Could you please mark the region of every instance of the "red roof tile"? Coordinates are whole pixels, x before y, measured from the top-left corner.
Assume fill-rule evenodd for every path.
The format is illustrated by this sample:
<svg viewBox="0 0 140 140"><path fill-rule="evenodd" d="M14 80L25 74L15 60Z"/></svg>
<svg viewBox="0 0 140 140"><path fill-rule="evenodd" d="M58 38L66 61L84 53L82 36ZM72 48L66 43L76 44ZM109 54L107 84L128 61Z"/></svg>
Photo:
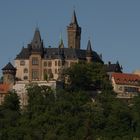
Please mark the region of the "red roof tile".
<svg viewBox="0 0 140 140"><path fill-rule="evenodd" d="M8 93L9 89L10 88L8 84L0 84L0 93Z"/></svg>
<svg viewBox="0 0 140 140"><path fill-rule="evenodd" d="M116 84L121 84L134 85L138 85L136 86L140 85L140 76L135 74L120 73L113 73L112 76L114 79Z"/></svg>

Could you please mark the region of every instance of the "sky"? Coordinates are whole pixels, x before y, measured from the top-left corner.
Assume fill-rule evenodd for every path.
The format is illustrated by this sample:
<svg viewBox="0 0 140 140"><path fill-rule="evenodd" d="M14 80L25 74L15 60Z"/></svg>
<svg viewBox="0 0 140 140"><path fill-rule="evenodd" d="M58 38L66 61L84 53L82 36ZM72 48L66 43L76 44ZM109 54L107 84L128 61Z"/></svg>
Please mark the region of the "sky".
<svg viewBox="0 0 140 140"><path fill-rule="evenodd" d="M33 37L34 33L36 27L39 27L40 32L46 48L47 46L57 47L60 39L60 35L61 33L63 38L65 47L67 47L67 34L66 30L71 20L72 14L75 8L78 22L82 29L81 40L81 48L84 49L87 47L88 38L91 40L93 50L102 55L104 62L107 63L110 61L113 63L119 62L123 67L124 72L130 73L137 69L140 69L140 7L140 0L0 0L0 68L3 68L9 61L13 63L16 56L21 50L23 46L26 47L31 41Z"/></svg>

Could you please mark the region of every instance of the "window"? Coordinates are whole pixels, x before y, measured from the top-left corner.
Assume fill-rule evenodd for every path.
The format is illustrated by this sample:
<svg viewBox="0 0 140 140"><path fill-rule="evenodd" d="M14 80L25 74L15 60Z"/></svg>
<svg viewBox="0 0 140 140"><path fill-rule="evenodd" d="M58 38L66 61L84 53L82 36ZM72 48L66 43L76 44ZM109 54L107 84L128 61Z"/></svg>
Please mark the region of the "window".
<svg viewBox="0 0 140 140"><path fill-rule="evenodd" d="M120 86L118 87L119 91L122 91L123 90L122 86Z"/></svg>
<svg viewBox="0 0 140 140"><path fill-rule="evenodd" d="M28 76L24 76L24 80L28 80Z"/></svg>
<svg viewBox="0 0 140 140"><path fill-rule="evenodd" d="M58 66L61 66L61 61L58 61Z"/></svg>
<svg viewBox="0 0 140 140"><path fill-rule="evenodd" d="M58 70L59 75L62 71L61 69L58 69Z"/></svg>
<svg viewBox="0 0 140 140"><path fill-rule="evenodd" d="M48 61L48 67L51 67L52 66L52 62L50 61Z"/></svg>
<svg viewBox="0 0 140 140"><path fill-rule="evenodd" d="M34 69L32 71L32 79L35 80L39 80L39 71Z"/></svg>
<svg viewBox="0 0 140 140"><path fill-rule="evenodd" d="M32 60L32 65L38 65L39 63L38 58L37 57L33 57Z"/></svg>
<svg viewBox="0 0 140 140"><path fill-rule="evenodd" d="M55 66L57 66L57 61L55 61Z"/></svg>
<svg viewBox="0 0 140 140"><path fill-rule="evenodd" d="M47 73L47 69L44 69L44 73Z"/></svg>
<svg viewBox="0 0 140 140"><path fill-rule="evenodd" d="M53 72L52 71L51 69L48 69L48 72L49 74Z"/></svg>
<svg viewBox="0 0 140 140"><path fill-rule="evenodd" d="M23 60L21 60L20 63L21 66L24 66L25 65L25 61Z"/></svg>
<svg viewBox="0 0 140 140"><path fill-rule="evenodd" d="M139 91L139 89L135 87L126 87L124 88L125 92L131 93L130 92L134 93L138 93Z"/></svg>
<svg viewBox="0 0 140 140"><path fill-rule="evenodd" d="M26 67L24 70L24 73L28 73L28 69Z"/></svg>
<svg viewBox="0 0 140 140"><path fill-rule="evenodd" d="M45 68L47 65L47 61L45 61L44 64Z"/></svg>
<svg viewBox="0 0 140 140"><path fill-rule="evenodd" d="M55 69L55 74L57 74L57 69Z"/></svg>

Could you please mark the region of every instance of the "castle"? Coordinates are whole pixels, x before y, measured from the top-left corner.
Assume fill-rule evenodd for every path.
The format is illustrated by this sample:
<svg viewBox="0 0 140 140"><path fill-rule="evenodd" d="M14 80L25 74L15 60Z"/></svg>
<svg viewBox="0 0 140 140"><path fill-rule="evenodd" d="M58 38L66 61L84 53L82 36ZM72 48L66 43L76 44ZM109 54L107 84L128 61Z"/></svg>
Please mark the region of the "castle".
<svg viewBox="0 0 140 140"><path fill-rule="evenodd" d="M86 49L81 49L81 30L82 30L78 23L75 11L73 11L72 18L70 24L67 26L68 46L69 47L65 47L62 38L61 39L58 46L55 48L50 47L45 47L38 27L37 29L36 27L35 32L33 38L29 44L28 43L27 47L23 47L15 59L15 65L13 66L10 62L5 66L2 68L3 74L3 82L0 86L0 92L1 96L0 100L0 104L4 101L4 97L8 92L8 91L12 89L16 90L17 93L20 98L20 102L22 106L26 105L27 103L26 85L30 83L31 82L37 82L39 86L40 85L45 85L50 86L55 89L59 80L60 82L61 80L62 71L76 63L81 62L88 62L86 63L95 62L104 63L99 55L94 51L92 49L90 40L88 40L87 47Z"/></svg>
<svg viewBox="0 0 140 140"><path fill-rule="evenodd" d="M66 69L76 63L81 62L85 62L89 63L92 62L96 62L104 64L107 73L112 84L114 91L118 94L117 98L131 98L136 95L140 93L140 86L139 82L140 80L140 76L133 74L128 74L122 73L122 67L119 63L113 64L110 62L107 64L104 63L100 55L99 55L92 49L90 39L88 41L86 49L81 49L81 28L78 23L75 11L74 10L70 24L67 26L68 44L66 48L61 37L61 39L58 46L54 48L50 47L45 47L40 33L39 28L36 28L33 38L27 47L23 47L15 59L15 67L10 62L2 69L3 73L3 81L0 85L0 105L4 100L4 98L8 91L12 89L16 90L17 93L20 98L21 107L27 105L27 98L26 85L31 82L35 82L39 85L46 85L56 89L58 81L62 82L61 81L62 71Z"/></svg>
<svg viewBox="0 0 140 140"><path fill-rule="evenodd" d="M49 79L51 79L58 80L61 72L63 68L65 68L69 67L75 63L82 61L86 61L89 62L91 61L103 63L103 62L100 56L94 51L92 49L90 40L89 40L87 45L87 49L83 50L80 46L81 36L81 28L78 24L78 23L75 11L74 10L70 24L67 27L68 43L68 47L64 47L63 40L61 39L58 47L54 48L50 47L45 48L38 28L36 28L33 38L30 44L28 44L26 48L23 47L20 53L16 56L15 61L16 73L16 77L18 80L22 80L37 81L44 80L46 74Z"/></svg>

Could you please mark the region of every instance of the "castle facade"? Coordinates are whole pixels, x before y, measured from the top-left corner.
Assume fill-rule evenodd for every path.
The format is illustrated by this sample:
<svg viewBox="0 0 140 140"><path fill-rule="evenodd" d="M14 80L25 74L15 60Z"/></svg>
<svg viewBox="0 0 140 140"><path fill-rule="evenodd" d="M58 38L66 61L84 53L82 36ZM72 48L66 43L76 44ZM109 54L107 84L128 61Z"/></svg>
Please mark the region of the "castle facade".
<svg viewBox="0 0 140 140"><path fill-rule="evenodd" d="M38 28L36 28L32 41L26 46L28 47L23 47L19 54L16 56L15 61L16 73L16 77L18 80L39 81L47 79L45 78L50 79L59 80L62 70L69 67L75 63L77 63L81 61L92 62L92 61L97 62L103 63L103 62L100 56L94 51L92 49L90 40L89 40L87 45L87 49L81 49L80 45L81 39L81 28L78 24L78 23L75 11L74 10L70 24L67 27L68 43L68 47L64 47L64 44L62 38L60 41L59 46L55 48L49 47L45 48L40 32Z"/></svg>

